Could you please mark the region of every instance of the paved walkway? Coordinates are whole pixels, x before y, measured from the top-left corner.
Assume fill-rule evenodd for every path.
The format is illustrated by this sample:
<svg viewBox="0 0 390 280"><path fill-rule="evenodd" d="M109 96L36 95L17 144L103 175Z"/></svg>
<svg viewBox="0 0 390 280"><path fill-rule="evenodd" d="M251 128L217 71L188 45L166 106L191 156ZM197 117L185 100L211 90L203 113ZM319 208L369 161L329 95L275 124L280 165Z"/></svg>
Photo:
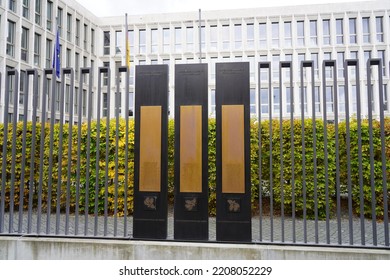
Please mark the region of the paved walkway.
<svg viewBox="0 0 390 280"><path fill-rule="evenodd" d="M96 237L119 238L132 238L132 216L127 217L126 222L124 217L119 217L115 218L110 216L106 219L102 216L97 216L97 222L95 225L95 217L90 215L87 220L87 231L85 231L86 219L84 215L79 215L78 220L78 233L75 232L76 226L76 219L75 215L70 215L67 223L65 214L61 214L57 223L56 215L50 215L48 231L47 230L47 213L41 213L41 220L40 235L46 235L94 236L96 227ZM271 231L271 220L269 216L263 217L260 229L260 221L259 216L252 217L252 236L253 242L263 242L267 243L272 242L281 243L284 234L284 243L293 243L293 221L290 216L285 219L283 224L280 217L275 217L272 221L273 231ZM328 222L329 243L333 245L339 244L339 232L336 218ZM353 245L362 245L361 225L361 221L355 217L352 221L352 231ZM346 245L350 245L349 222L348 218L342 217L340 230L341 238L341 244ZM366 219L364 222L364 244L371 245L375 244L373 238L374 234L372 221ZM304 243L304 219L295 219L295 243ZM315 236L316 236L315 221L311 220L306 220L306 231L307 243L316 243ZM327 225L326 221L318 221L318 244L327 244ZM385 246L385 229L383 221L375 223L377 235L377 246ZM216 241L216 219L213 217L209 217L209 241ZM168 240L173 240L173 211L170 210L168 216ZM32 214L31 235L36 235L38 231L37 223L38 217L38 213ZM20 235L27 235L28 216L26 211L23 215L22 229ZM16 212L13 217L13 229L11 233L18 234L19 220L19 214ZM9 226L10 214L6 213L4 219L4 234L10 233Z"/></svg>

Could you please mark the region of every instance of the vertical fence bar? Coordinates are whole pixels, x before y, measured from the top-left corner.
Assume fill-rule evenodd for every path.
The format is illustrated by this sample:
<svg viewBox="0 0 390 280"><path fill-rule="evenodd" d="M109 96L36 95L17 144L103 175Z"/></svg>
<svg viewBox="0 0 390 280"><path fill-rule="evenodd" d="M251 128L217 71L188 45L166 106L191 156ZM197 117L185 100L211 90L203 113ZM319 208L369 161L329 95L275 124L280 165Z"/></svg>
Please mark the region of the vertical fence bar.
<svg viewBox="0 0 390 280"><path fill-rule="evenodd" d="M372 221L373 245L377 246L377 236L376 213L376 204L375 181L375 167L374 154L373 131L373 103L372 105L373 99L373 87L371 83L372 79L371 78L372 71L371 70L371 65L374 60L370 59L367 62L367 91L368 99L367 97L368 111L369 134L370 166L370 174L371 196L371 209Z"/></svg>
<svg viewBox="0 0 390 280"><path fill-rule="evenodd" d="M384 109L385 111L384 105L383 86L382 63L386 62L379 60L378 70L379 80L379 101L380 119L381 147L382 169L382 184L383 192L384 200L383 198L384 210L384 226L385 246L389 247L389 229L388 222L389 224L388 217L388 194L387 181L386 164L387 166L386 157L386 153L385 149L386 145L385 134L385 129L384 125L385 121L384 116Z"/></svg>
<svg viewBox="0 0 390 280"><path fill-rule="evenodd" d="M324 150L325 184L325 189L326 211L326 243L330 245L330 223L329 218L330 214L329 205L329 175L328 152L328 135L327 126L328 122L327 117L327 104L326 99L327 95L326 88L326 77L323 77L323 122L324 128L323 126L324 136ZM326 67L333 67L333 92L337 91L337 84L335 81L337 78L337 74L335 66L336 62L333 60L323 60L323 72L324 76Z"/></svg>
<svg viewBox="0 0 390 280"><path fill-rule="evenodd" d="M339 119L338 112L339 114L338 105L338 97L337 76L334 76L333 82L334 92L333 90L334 101L333 106L334 104L334 116L335 134L336 166L336 191L337 225L337 233L338 244L341 245L342 241L341 217L341 208L340 175L340 163L339 152L340 148L339 137ZM334 67L334 75L337 74L335 65ZM343 83L346 83L345 79Z"/></svg>
<svg viewBox="0 0 390 280"><path fill-rule="evenodd" d="M105 163L106 161L105 168L105 186L104 207L104 236L107 236L108 224L108 219L107 221L108 213L108 173L109 151L110 146L109 148L110 143L109 139L110 129L110 102L111 80L111 73L109 68L106 73L107 73L108 77L107 86L107 105L106 126L106 138Z"/></svg>
<svg viewBox="0 0 390 280"><path fill-rule="evenodd" d="M82 68L80 72L84 74L88 74L88 99L86 100L87 104L86 108L87 112L87 143L86 152L87 156L86 163L86 178L85 195L85 199L84 218L85 216L84 225L84 235L87 236L88 234L88 229L89 207L89 198L90 176L90 156L91 136L91 132L92 110L92 91L93 75L92 68Z"/></svg>
<svg viewBox="0 0 390 280"><path fill-rule="evenodd" d="M54 143L53 145L54 139L54 130L56 115L55 105L56 101L56 83L57 81L54 69L45 70L45 75L52 74L51 100L50 98L51 103L50 110L51 114L50 118L49 143L49 158L48 181L48 192L47 205L46 230L46 234L50 234L50 221L51 209L52 191L53 175L52 177L53 165L53 155Z"/></svg>
<svg viewBox="0 0 390 280"><path fill-rule="evenodd" d="M61 198L62 174L62 170L63 136L64 113L65 89L65 75L69 75L71 71L68 67L67 69L62 69L61 77L60 96L60 108L59 131L59 143L58 150L59 148L58 155L58 170L57 175L58 179L57 184L57 190L56 211L56 221L55 234L58 235L60 227L60 215L61 206L60 204Z"/></svg>
<svg viewBox="0 0 390 280"><path fill-rule="evenodd" d="M13 109L12 128L12 148L11 171L11 176L10 195L9 218L9 233L14 233L14 223L13 219L14 217L15 183L15 178L16 174L15 170L16 152L16 140L17 128L17 124L19 109L19 73L15 69L14 74L14 86L15 84L14 91Z"/></svg>
<svg viewBox="0 0 390 280"><path fill-rule="evenodd" d="M280 156L281 172L280 176L281 198L281 229L282 241L284 244L285 240L285 227L284 206L284 173L283 150L283 108L282 104L283 89L282 91L283 85L283 76L282 69L285 68L289 68L290 73L290 77L291 75L292 69L291 62L280 62L279 69L279 75L280 103L279 117L280 119L280 130L279 134L280 142ZM290 78L290 92L292 89L292 82ZM287 99L287 91L286 93L286 101Z"/></svg>
<svg viewBox="0 0 390 280"><path fill-rule="evenodd" d="M350 148L351 150L350 119L350 111L349 107L350 102L349 97L349 71L347 67L352 66L356 68L357 62L356 60L345 60L344 64L345 90L345 108L346 130L346 142L347 164L347 178L348 200L348 209L349 239L349 244L353 246L353 229L352 196L352 185L351 164L351 153Z"/></svg>
<svg viewBox="0 0 390 280"><path fill-rule="evenodd" d="M35 191L35 181L34 177L35 173L35 158L36 136L36 125L37 117L38 97L39 93L38 92L38 74L36 69L27 71L27 77L30 75L33 75L33 84L32 113L32 137L31 141L30 164L30 171L28 184L29 186L29 197L28 206L27 229L27 234L31 233L32 223L32 215L33 199ZM27 78L26 89L26 92L29 92L30 88L29 78Z"/></svg>
<svg viewBox="0 0 390 280"><path fill-rule="evenodd" d="M68 136L68 144L67 167L67 175L66 198L66 205L65 228L65 235L69 234L70 203L71 195L70 190L72 182L71 183L72 169L72 148L73 144L72 137L73 132L74 104L74 69L70 69L70 82L69 105L69 113Z"/></svg>
<svg viewBox="0 0 390 280"><path fill-rule="evenodd" d="M129 71L130 71L129 67L120 67L119 70L120 73L123 72L126 74L125 83L125 107L124 105L125 111L125 144L125 178L124 187L125 191L124 196L124 237L128 237L127 217L128 211L127 206L128 194L128 180L129 174L128 169L129 147L129 112L128 108L129 104Z"/></svg>
<svg viewBox="0 0 390 280"><path fill-rule="evenodd" d="M304 110L305 112L304 103L304 72L303 70L305 65L304 61L302 61L300 67L301 89L300 87L301 105L301 130L302 152L302 180L303 202L303 215L304 239L304 243L307 243L307 213L306 202L307 198L306 181L306 158L305 135L305 115Z"/></svg>
<svg viewBox="0 0 390 280"><path fill-rule="evenodd" d="M48 79L46 74L46 70L50 72L50 69L45 69L44 72L43 86L41 112L41 123L40 146L40 153L39 174L38 197L37 220L37 234L40 235L41 226L42 204L42 193L43 185L44 159L45 137L46 115L46 111L47 107L46 102L46 96L48 92ZM51 73L55 72L51 68Z"/></svg>
<svg viewBox="0 0 390 280"><path fill-rule="evenodd" d="M357 115L358 137L358 154L359 176L359 187L360 209L360 213L361 235L361 244L365 246L365 225L364 208L364 204L363 181L363 175L362 152L362 139L361 122L362 124L361 118L362 114L361 105L360 79L359 61L357 59L356 64L356 78L357 84L356 82L357 90L356 88L357 110Z"/></svg>
<svg viewBox="0 0 390 280"><path fill-rule="evenodd" d="M98 209L99 193L100 179L99 181L100 163L100 136L101 114L101 107L102 85L102 80L101 78L102 74L103 74L108 72L108 68L104 67L99 67L98 72L98 82L97 105L97 115L96 124L97 128L96 139L96 161L95 166L96 170L95 171L96 175L95 182L95 197L94 220L94 236L98 236Z"/></svg>
<svg viewBox="0 0 390 280"><path fill-rule="evenodd" d="M273 210L274 212L273 205L273 157L272 153L273 147L273 135L273 127L272 114L273 106L272 108L273 103L272 78L271 71L271 67L269 67L268 83L269 95L269 128L270 138L269 142L270 148L269 146L270 160L269 166L270 172L269 178L270 196L270 241L273 242L274 236L274 227L273 214L274 216Z"/></svg>
<svg viewBox="0 0 390 280"><path fill-rule="evenodd" d="M261 105L261 70L264 69L268 69L269 74L270 76L270 63L268 62L259 62L259 71L258 76L259 86L258 101L259 99L258 106L258 110L259 116L258 118L259 122L258 126L259 142L259 192L259 219L260 235L259 240L262 241L263 239L263 209L262 205L263 201L262 195L263 191L262 168L262 140L261 138L262 132ZM270 83L268 86L270 87Z"/></svg>
<svg viewBox="0 0 390 280"><path fill-rule="evenodd" d="M29 71L27 70L25 75L24 84L25 88L24 89L27 94L25 94L24 102L23 103L24 107L23 111L24 119L23 123L22 140L22 155L20 184L19 191L20 189L19 202L19 208L18 229L18 233L20 234L22 233L23 223L23 212L24 204L25 182L25 169L26 153L26 149L27 143L26 145L27 125L28 114L29 98L29 86L28 88L29 80Z"/></svg>
<svg viewBox="0 0 390 280"><path fill-rule="evenodd" d="M116 122L115 131L115 167L114 188L115 188L114 195L114 236L117 236L118 218L118 209L117 211L118 203L118 167L119 169L118 162L118 154L119 132L119 101L121 97L121 93L120 84L121 76L120 78L121 73L118 68L117 70L116 81L115 106L115 118Z"/></svg>
<svg viewBox="0 0 390 280"><path fill-rule="evenodd" d="M3 118L3 140L2 161L1 190L0 213L0 233L4 233L4 222L5 202L6 179L6 160L8 133L8 119L9 97L9 93L7 94L9 86L9 83L8 78L6 73L5 82L4 107ZM2 78L0 72L0 93L1 91L1 84Z"/></svg>
<svg viewBox="0 0 390 280"><path fill-rule="evenodd" d="M291 126L290 130L291 152L291 177L292 199L292 239L293 243L296 243L296 215L295 210L296 212L295 191L295 149L294 134L295 136L294 129L294 99L293 76L292 63L290 60L290 126Z"/></svg>
<svg viewBox="0 0 390 280"><path fill-rule="evenodd" d="M75 213L75 230L74 234L78 236L79 222L79 218L80 196L80 188L81 188L80 184L81 169L80 171L81 163L81 142L82 124L83 114L82 110L83 96L83 82L84 74L81 70L80 72L79 79L79 87L77 107L78 110L77 115L77 125L78 131L77 136L78 134L77 140L78 138L77 145L77 158L76 181L75 186L76 190Z"/></svg>

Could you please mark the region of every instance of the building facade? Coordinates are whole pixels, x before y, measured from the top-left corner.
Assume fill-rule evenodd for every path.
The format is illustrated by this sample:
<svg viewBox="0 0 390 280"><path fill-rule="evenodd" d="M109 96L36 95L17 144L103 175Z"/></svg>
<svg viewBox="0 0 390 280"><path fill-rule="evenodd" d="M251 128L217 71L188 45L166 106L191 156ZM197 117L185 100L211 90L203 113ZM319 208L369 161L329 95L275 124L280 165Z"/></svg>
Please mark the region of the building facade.
<svg viewBox="0 0 390 280"><path fill-rule="evenodd" d="M201 11L200 20L198 11L182 13L128 16L128 31L130 46L130 104L125 104L124 86L122 81L118 90L115 80L119 77L118 66L126 65L125 44L125 17L98 18L73 0L2 0L0 6L0 69L2 74L1 93L5 92L5 74L7 69L17 68L22 78L26 69L35 68L39 69L42 84L43 68L51 68L56 28L56 17L60 33L62 67L73 67L75 71L75 94L81 93L86 101L87 86L79 72L79 67L93 67L93 94L98 90L98 67L109 67L111 71L111 84L106 74L102 78L103 107L101 112L104 117L107 113L107 92L121 92L120 112L122 116L129 110L133 110L135 71L136 65L151 64L169 64L169 84L171 116L173 116L174 92L174 68L177 63L208 63L209 93L209 116L215 116L215 65L219 62L248 61L250 65L250 87L251 115L257 116L260 108L262 116L268 116L271 110L275 116L281 111L288 118L292 108L298 118L301 113L301 95L300 66L302 61L313 61L314 81L312 81L309 69L305 69L303 87L304 98L303 103L305 113L312 115L312 101L314 97L316 114L321 118L324 106L331 119L334 108L333 89L335 78L337 86L339 111L341 115L345 112L345 83L348 85L350 101L349 108L352 115L357 113L356 89L360 86L363 104L367 104L367 88L366 61L370 58L379 58L384 62L382 66L384 103L386 114L389 110L388 93L390 89L390 2L386 0L348 3L216 11ZM379 79L374 69L371 85L374 91L372 103L375 115L379 112ZM356 70L352 67L349 73L350 79L346 82L343 63L347 59L359 59L359 79L355 78ZM293 101L290 96L289 70L284 69L279 77L279 61L291 61L293 74ZM23 106L24 84L19 82L19 120L26 118L20 113ZM266 70L259 71L258 62L271 62L271 84ZM323 60L335 60L336 77L330 68L322 69ZM110 94L110 112L115 109L114 94ZM69 80L65 80L66 96L70 96ZM4 112L4 93L0 99L0 110ZM8 108L10 117L14 112L13 103ZM367 116L367 106L362 106L362 114ZM69 101L65 101L65 112L69 112ZM95 95L92 107L97 108ZM272 93L271 101L268 95L270 86ZM57 100L56 110L62 105ZM92 114L96 116L97 109Z"/></svg>

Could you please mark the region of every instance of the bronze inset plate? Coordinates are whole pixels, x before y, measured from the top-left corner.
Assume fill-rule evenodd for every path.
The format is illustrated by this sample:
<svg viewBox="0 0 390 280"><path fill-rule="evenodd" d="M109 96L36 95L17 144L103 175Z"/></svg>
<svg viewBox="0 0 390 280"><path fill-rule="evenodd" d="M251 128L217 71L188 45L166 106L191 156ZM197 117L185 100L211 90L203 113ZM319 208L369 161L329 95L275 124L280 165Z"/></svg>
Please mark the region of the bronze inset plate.
<svg viewBox="0 0 390 280"><path fill-rule="evenodd" d="M160 192L161 188L161 118L162 110L161 106L140 106L140 172L139 176L140 180L139 185L139 191L144 192Z"/></svg>
<svg viewBox="0 0 390 280"><path fill-rule="evenodd" d="M244 105L223 105L222 108L222 193L238 193L245 194L245 162L244 157L245 153L244 142Z"/></svg>
<svg viewBox="0 0 390 280"><path fill-rule="evenodd" d="M195 106L181 106L180 109L180 192L185 192L198 193L202 192L202 105L197 105Z"/></svg>

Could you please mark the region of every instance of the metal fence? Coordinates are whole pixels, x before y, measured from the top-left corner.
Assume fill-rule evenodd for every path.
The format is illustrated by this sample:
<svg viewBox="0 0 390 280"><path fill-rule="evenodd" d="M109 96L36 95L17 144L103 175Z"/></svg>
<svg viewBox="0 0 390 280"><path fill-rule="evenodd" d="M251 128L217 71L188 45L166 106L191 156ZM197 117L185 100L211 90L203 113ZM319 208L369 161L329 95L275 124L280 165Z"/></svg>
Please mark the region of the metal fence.
<svg viewBox="0 0 390 280"><path fill-rule="evenodd" d="M336 61L323 61L322 94L315 96L314 61L303 61L300 68L300 112L294 112L293 79L294 70L291 62L281 62L279 66L279 116L273 116L272 66L269 62L259 63L258 128L258 155L253 155L258 161L258 210L252 217L252 243L262 243L354 247L389 248L389 197L390 121L385 118L382 72L382 60L370 59L367 63L367 84L372 85L372 76L376 76L377 90L369 86L367 92L360 89L359 60L346 60L344 64L344 88L345 110L340 115ZM42 92L50 95L39 94L38 70L27 70L24 78L25 92L23 101L24 121L18 123L19 100L18 87L14 85L11 99L10 84L19 85L19 72L11 69L6 73L3 111L4 121L0 134L2 148L1 165L0 235L131 239L132 216L130 212L132 200L133 132L128 114L121 120L119 94L115 95L114 117L110 113L110 78L106 90L106 117L102 118L103 106L103 77L110 74L110 69L102 67L98 69L97 93L93 93L93 76L90 68L80 68L79 94L74 93L74 69L62 69L59 92L56 86L54 69L44 69ZM126 67L120 67L116 84L117 92L129 92L129 74ZM333 86L332 95L332 122L328 118L327 94L326 87L330 82ZM265 88L268 92L268 118L264 119L260 92ZM356 114L350 112L352 79L356 84ZM363 93L367 93L367 100L373 100L374 94L379 102L379 115L373 115L373 102L362 103ZM305 109L304 85L311 85L311 110ZM215 217L209 217L209 241L215 241ZM87 91L85 122L80 121L83 111L83 98L81 93L86 83ZM173 239L173 210L169 211L168 236ZM27 121L29 102L33 105L31 121ZM69 100L65 100L65 86L70 84ZM322 96L322 110L319 114L316 106ZM281 111L285 102L288 108L288 117ZM262 71L268 73L267 83L260 76ZM368 115L363 117L362 106L367 106ZM8 116L11 102L13 106L12 120ZM325 74L330 68L333 72L331 80ZM56 97L59 93L59 113L56 109ZM287 69L289 74L287 82L282 80ZM290 96L284 95L286 86L290 88ZM350 68L354 68L354 77L350 77ZM92 110L96 110L96 119L92 119ZM76 115L73 105L78 104ZM64 112L67 101L69 110ZM130 96L126 93L126 105ZM125 79L118 78L124 73Z"/></svg>

